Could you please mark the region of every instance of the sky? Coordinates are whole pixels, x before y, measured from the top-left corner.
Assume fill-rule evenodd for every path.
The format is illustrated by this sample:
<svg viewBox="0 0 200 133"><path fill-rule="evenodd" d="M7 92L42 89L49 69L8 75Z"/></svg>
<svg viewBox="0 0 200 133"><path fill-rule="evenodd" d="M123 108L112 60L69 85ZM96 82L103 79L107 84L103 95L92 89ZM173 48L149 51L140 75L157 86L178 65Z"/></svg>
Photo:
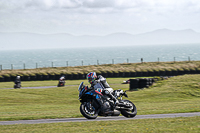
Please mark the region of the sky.
<svg viewBox="0 0 200 133"><path fill-rule="evenodd" d="M74 35L107 35L113 33L120 32L124 32L132 34L138 34L148 32L159 29L182 30L187 29L191 29L197 32L200 32L200 0L0 0L0 32L27 32L44 34L61 33L68 33Z"/></svg>

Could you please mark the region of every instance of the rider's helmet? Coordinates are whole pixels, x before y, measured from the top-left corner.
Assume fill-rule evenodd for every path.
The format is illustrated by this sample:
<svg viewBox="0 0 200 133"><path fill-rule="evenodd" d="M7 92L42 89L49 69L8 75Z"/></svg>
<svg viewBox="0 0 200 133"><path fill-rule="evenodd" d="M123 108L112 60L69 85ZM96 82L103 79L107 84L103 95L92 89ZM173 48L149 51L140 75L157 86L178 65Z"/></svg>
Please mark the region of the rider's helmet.
<svg viewBox="0 0 200 133"><path fill-rule="evenodd" d="M15 77L18 79L20 79L20 76Z"/></svg>
<svg viewBox="0 0 200 133"><path fill-rule="evenodd" d="M86 78L87 78L89 83L91 84L95 81L96 77L97 79L96 72L92 72L88 73Z"/></svg>
<svg viewBox="0 0 200 133"><path fill-rule="evenodd" d="M64 75L60 77L60 80L64 80L65 78L65 76Z"/></svg>

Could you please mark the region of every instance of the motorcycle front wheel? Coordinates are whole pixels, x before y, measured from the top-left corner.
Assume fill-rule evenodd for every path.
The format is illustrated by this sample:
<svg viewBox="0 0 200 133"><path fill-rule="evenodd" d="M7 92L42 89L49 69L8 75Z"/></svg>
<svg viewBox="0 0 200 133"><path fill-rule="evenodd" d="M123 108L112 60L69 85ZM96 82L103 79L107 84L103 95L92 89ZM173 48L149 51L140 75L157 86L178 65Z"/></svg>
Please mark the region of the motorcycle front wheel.
<svg viewBox="0 0 200 133"><path fill-rule="evenodd" d="M129 118L135 117L137 113L137 111L136 107L132 102L128 100L124 100L124 101L126 105L130 105L133 107L129 110L124 110L126 109L121 110L121 114L126 117Z"/></svg>
<svg viewBox="0 0 200 133"><path fill-rule="evenodd" d="M88 119L96 119L98 115L97 111L96 111L92 105L88 102L84 102L86 103L82 103L80 106L80 111L82 115Z"/></svg>

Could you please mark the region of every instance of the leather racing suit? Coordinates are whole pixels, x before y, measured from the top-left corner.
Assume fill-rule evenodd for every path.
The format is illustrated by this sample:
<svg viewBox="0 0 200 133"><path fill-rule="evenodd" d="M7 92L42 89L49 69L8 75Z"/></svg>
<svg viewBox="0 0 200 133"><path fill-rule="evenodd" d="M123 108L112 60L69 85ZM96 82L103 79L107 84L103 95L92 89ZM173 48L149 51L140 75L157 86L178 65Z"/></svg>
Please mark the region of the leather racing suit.
<svg viewBox="0 0 200 133"><path fill-rule="evenodd" d="M117 99L112 95L113 91L113 90L109 85L106 80L107 79L102 76L100 74L95 81L91 84L91 88L89 89L94 89L99 91L100 92L101 92L106 95L108 95L113 101L114 99L115 104L118 104L119 103ZM97 99L97 100L101 106L102 108L103 106L103 101L101 99Z"/></svg>

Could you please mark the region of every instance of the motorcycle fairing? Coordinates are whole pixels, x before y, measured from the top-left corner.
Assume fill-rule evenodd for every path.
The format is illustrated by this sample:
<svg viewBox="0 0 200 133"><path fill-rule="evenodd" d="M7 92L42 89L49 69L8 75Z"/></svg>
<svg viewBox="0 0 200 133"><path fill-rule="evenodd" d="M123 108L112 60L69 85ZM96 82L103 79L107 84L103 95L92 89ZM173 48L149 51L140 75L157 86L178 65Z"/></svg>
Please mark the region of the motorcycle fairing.
<svg viewBox="0 0 200 133"><path fill-rule="evenodd" d="M90 95L98 94L103 96L102 93L98 92L100 91L95 90L91 90L91 91L84 93Z"/></svg>
<svg viewBox="0 0 200 133"><path fill-rule="evenodd" d="M96 99L101 99L100 95L101 96L103 96L103 94L96 90L91 90L91 91L84 93L92 96L95 96Z"/></svg>
<svg viewBox="0 0 200 133"><path fill-rule="evenodd" d="M79 92L79 100L81 98L83 94L87 91L87 87L83 87L82 90L80 87Z"/></svg>

